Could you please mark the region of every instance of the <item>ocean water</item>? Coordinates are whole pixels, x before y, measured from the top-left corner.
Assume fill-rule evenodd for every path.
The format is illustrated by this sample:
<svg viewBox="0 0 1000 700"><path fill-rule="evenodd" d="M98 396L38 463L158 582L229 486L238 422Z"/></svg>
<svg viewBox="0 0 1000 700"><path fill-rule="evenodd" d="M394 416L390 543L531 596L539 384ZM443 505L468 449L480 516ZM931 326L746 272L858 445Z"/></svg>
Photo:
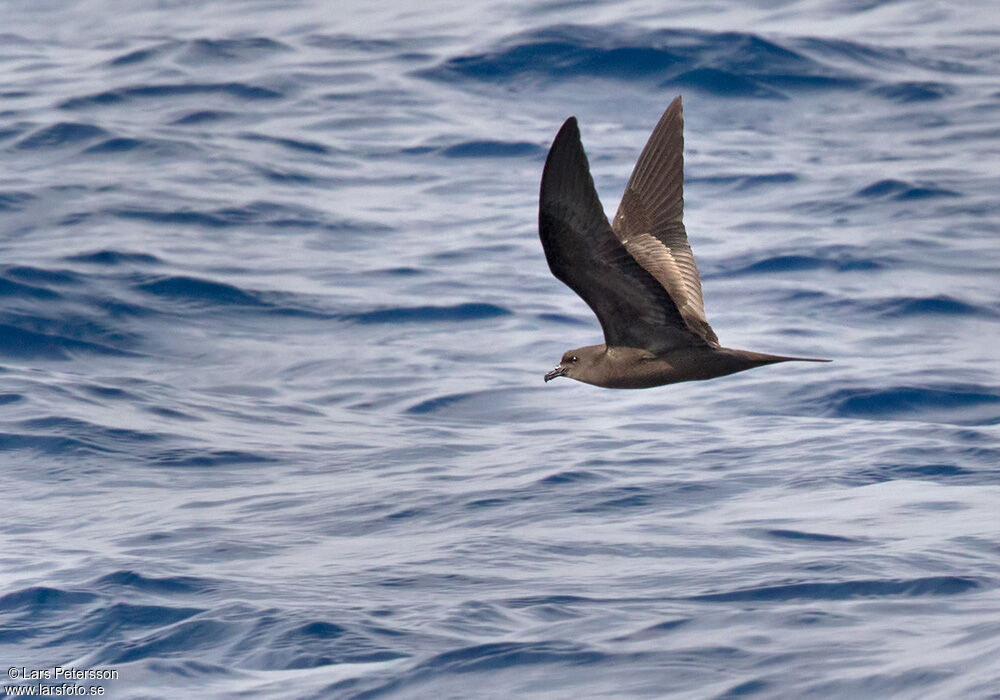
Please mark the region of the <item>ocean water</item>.
<svg viewBox="0 0 1000 700"><path fill-rule="evenodd" d="M118 678L74 682L118 698L585 698L1000 698L1000 18L993 2L838 0L484 3L435 0L404 2L15 0L4 4L0 43L0 468L6 493L0 508L0 656L4 687L33 685L13 676L57 667L114 670ZM549 274L537 235L537 186L546 150L563 119L576 114L604 207L612 214L637 155L662 111L677 93L685 98L688 232L703 275L708 318L725 346L834 359L832 365L780 365L706 382L619 393L543 376L567 349L602 340L587 306Z"/></svg>

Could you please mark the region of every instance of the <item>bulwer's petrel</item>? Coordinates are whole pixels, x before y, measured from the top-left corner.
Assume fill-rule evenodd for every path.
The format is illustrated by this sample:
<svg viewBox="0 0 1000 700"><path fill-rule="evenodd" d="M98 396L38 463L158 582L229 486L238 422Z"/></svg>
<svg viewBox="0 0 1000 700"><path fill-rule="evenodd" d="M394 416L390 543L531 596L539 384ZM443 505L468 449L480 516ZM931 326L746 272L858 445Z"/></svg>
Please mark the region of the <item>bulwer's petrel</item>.
<svg viewBox="0 0 1000 700"><path fill-rule="evenodd" d="M828 362L820 359L780 356L722 347L706 319L699 274L683 223L683 111L679 95L665 111L638 159L613 222L609 223L598 198L574 116L565 121L550 148L541 178L539 232L547 260L553 275L574 290L594 311L602 327L606 343L566 351L558 366L544 376L546 382L560 375L605 388L646 388L684 381L709 379L773 363L789 361Z"/></svg>

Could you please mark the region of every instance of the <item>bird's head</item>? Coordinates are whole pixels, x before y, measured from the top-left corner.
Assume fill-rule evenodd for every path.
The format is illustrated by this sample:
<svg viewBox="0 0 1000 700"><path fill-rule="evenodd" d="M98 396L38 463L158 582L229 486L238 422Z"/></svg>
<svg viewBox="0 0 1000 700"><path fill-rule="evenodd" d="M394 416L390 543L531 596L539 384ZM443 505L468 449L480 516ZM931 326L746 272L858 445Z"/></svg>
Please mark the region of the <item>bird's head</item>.
<svg viewBox="0 0 1000 700"><path fill-rule="evenodd" d="M563 355L558 365L544 376L545 383L561 375L580 380L581 374L591 367L604 352L606 346L587 346L567 351Z"/></svg>

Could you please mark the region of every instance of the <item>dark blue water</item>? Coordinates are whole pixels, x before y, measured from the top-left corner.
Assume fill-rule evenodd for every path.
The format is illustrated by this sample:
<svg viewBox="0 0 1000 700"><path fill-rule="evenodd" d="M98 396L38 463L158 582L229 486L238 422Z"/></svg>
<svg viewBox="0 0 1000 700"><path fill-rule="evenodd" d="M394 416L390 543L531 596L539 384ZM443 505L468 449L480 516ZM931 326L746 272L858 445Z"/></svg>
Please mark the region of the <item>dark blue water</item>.
<svg viewBox="0 0 1000 700"><path fill-rule="evenodd" d="M0 655L5 667L116 669L120 678L100 682L112 697L422 698L511 697L988 698L1000 689L1000 75L1000 23L993 3L779 1L748 3L457 3L87 2L7 3L0 38L0 468L5 489L0 556ZM537 189L545 150L564 118L576 114L606 208L612 213L637 155L661 112L677 93L686 100L687 228L703 274L708 317L726 346L835 359L833 365L779 365L713 381L620 393L542 377L566 349L601 341L587 306L549 274L536 233Z"/></svg>

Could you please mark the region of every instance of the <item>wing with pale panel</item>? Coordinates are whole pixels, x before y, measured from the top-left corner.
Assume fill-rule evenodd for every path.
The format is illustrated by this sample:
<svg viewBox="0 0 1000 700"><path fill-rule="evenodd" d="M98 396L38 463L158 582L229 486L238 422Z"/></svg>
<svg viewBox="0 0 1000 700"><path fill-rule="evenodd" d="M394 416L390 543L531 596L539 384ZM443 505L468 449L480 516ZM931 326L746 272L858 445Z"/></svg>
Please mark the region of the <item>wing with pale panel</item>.
<svg viewBox="0 0 1000 700"><path fill-rule="evenodd" d="M637 260L621 243L612 230L597 195L580 138L576 118L569 118L559 132L548 154L541 182L539 224L539 232L549 266L554 276L575 291L594 311L603 329L607 345L634 347L660 352L701 343L701 339L690 331L667 290Z"/></svg>
<svg viewBox="0 0 1000 700"><path fill-rule="evenodd" d="M709 344L718 346L718 339L706 319L700 277L683 222L683 114L681 98L677 97L666 110L650 137L634 168L612 226L616 236L641 266L660 283L669 294L688 329Z"/></svg>

